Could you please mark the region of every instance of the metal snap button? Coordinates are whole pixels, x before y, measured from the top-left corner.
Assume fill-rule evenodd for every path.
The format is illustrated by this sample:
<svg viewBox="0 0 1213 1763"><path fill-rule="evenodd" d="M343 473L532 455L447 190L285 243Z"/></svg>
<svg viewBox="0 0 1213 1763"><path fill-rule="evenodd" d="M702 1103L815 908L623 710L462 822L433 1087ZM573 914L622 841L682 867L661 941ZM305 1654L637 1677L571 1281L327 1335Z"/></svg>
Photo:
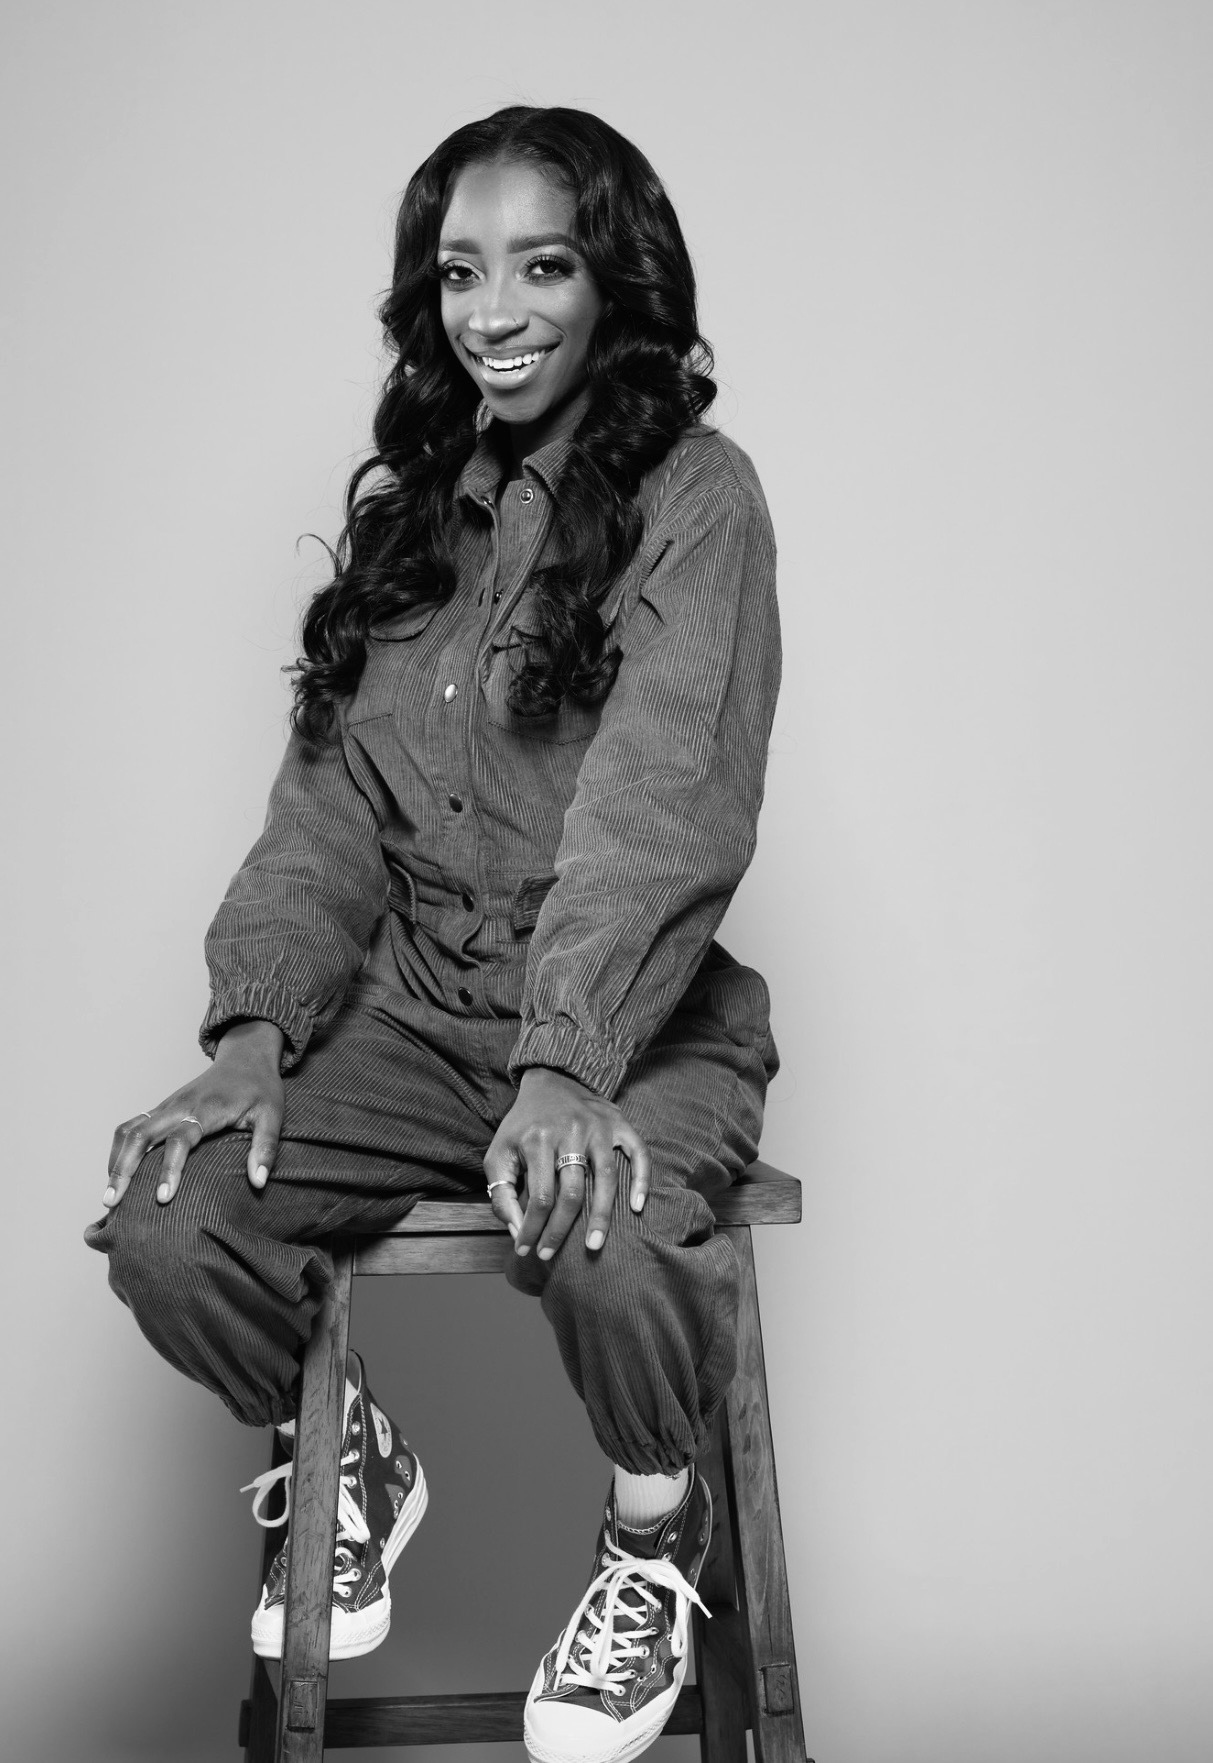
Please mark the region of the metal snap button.
<svg viewBox="0 0 1213 1763"><path fill-rule="evenodd" d="M462 812L464 804L462 800L457 794L451 793L448 798L449 805L453 811L457 813Z"/></svg>
<svg viewBox="0 0 1213 1763"><path fill-rule="evenodd" d="M534 498L534 491L531 486L527 485L519 491L519 501L524 504L529 504Z"/></svg>
<svg viewBox="0 0 1213 1763"><path fill-rule="evenodd" d="M457 993L458 1000L466 1007L470 1007L473 1002L473 996L469 989L465 987L459 987Z"/></svg>
<svg viewBox="0 0 1213 1763"><path fill-rule="evenodd" d="M474 898L469 892L465 892L460 896L465 910L470 912L474 909L475 903Z"/></svg>
<svg viewBox="0 0 1213 1763"><path fill-rule="evenodd" d="M456 684L451 683L446 686L443 694L444 700L448 703L454 701L458 694L458 688Z"/></svg>

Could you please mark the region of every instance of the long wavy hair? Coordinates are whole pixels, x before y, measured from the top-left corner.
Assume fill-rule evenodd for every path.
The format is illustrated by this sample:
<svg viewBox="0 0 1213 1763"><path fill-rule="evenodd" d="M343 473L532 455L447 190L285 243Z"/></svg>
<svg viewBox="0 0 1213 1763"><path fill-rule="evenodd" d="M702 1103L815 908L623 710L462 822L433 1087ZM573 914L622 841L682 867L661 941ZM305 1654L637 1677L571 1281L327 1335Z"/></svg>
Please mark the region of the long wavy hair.
<svg viewBox="0 0 1213 1763"><path fill-rule="evenodd" d="M642 523L635 499L640 480L715 399L711 350L698 331L694 272L675 212L655 171L635 146L590 112L518 106L458 129L438 146L410 179L398 214L391 288L378 312L393 359L373 421L373 453L353 472L346 495L345 525L333 552L333 578L312 598L302 625L303 654L294 665L293 727L313 743L334 738L338 708L358 687L372 629L411 607L446 600L456 586L454 496L457 480L476 443L479 394L451 347L441 321L437 253L441 226L455 178L472 163L522 161L542 167L562 181L574 198L573 238L604 300L587 355L588 404L571 442L553 523L551 562L534 573L535 617L511 691L511 708L523 717L551 716L565 698L597 703L611 690L620 660L608 649L599 607L638 545Z"/></svg>

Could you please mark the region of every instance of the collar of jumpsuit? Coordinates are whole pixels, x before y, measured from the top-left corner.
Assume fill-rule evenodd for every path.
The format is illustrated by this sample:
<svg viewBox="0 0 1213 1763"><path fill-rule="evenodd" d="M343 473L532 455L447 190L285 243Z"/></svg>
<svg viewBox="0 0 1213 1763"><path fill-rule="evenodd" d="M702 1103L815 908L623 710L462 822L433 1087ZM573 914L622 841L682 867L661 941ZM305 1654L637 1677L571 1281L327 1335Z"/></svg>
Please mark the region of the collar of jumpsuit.
<svg viewBox="0 0 1213 1763"><path fill-rule="evenodd" d="M495 501L503 479L508 476L497 425L493 424L481 435L457 482L456 496L482 503ZM525 496L533 480L539 481L552 497L556 496L560 477L571 448L571 436L561 436L527 457L522 464L518 495Z"/></svg>

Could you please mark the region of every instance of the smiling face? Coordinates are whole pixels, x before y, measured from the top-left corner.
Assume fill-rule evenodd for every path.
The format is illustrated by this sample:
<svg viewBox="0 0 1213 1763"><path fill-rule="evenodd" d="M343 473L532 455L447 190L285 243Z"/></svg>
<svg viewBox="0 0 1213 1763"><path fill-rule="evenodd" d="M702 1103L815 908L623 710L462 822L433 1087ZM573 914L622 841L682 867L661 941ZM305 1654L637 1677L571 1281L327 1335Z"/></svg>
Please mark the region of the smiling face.
<svg viewBox="0 0 1213 1763"><path fill-rule="evenodd" d="M589 342L605 302L571 240L575 200L555 175L527 163L494 162L467 166L456 178L443 222L438 252L442 321L453 350L478 387L492 415L510 426L516 460L573 429L587 406L586 359Z"/></svg>

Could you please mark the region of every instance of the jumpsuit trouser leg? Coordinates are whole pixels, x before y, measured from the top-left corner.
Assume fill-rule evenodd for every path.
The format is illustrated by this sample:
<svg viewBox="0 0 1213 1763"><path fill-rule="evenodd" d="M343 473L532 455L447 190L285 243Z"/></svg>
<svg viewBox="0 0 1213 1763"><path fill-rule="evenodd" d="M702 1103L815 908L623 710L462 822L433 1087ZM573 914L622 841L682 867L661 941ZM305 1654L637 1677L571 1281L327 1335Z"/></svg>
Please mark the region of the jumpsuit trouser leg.
<svg viewBox="0 0 1213 1763"><path fill-rule="evenodd" d="M332 1270L320 1240L336 1229L387 1229L422 1195L481 1190L483 1154L515 1094L504 1072L515 1029L508 1022L459 1022L458 1058L403 1020L378 988L363 986L285 1080L286 1108L279 1157L265 1189L253 1190L245 1173L249 1135L229 1132L203 1141L191 1154L176 1198L163 1206L155 1198L161 1151L145 1157L119 1206L86 1232L90 1245L109 1255L111 1283L153 1345L176 1367L220 1396L238 1419L250 1424L277 1423L293 1415L298 1359ZM552 1262L512 1261L510 1283L541 1295L566 1367L606 1456L635 1473L676 1473L704 1448L713 1415L733 1374L738 1265L728 1239L715 1235L707 1194L724 1187L756 1153L763 1095L775 1059L762 1010L754 1012L753 1031L730 1035L696 1009L679 1010L631 1069L616 1101L653 1152L653 1181L643 1213L631 1212L623 1179L605 1246L591 1256L576 1224Z"/></svg>

